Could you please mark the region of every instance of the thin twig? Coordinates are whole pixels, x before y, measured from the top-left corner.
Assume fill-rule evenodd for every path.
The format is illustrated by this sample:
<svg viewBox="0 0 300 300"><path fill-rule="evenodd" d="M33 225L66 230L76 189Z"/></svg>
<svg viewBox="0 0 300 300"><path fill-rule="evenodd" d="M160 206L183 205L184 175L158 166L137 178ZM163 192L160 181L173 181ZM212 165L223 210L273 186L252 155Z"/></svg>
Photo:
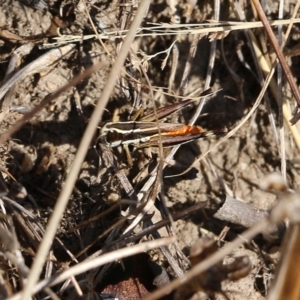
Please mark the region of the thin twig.
<svg viewBox="0 0 300 300"><path fill-rule="evenodd" d="M281 173L286 183L287 179L286 174L286 154L285 145L284 126L284 122L282 109L283 105L283 95L282 91L283 85L283 80L282 67L279 63L277 66L277 74L278 96L279 118L279 123L280 145L281 167ZM281 19L283 18L284 1L280 0L278 18ZM278 26L278 42L281 47L282 44L282 25Z"/></svg>
<svg viewBox="0 0 300 300"><path fill-rule="evenodd" d="M124 248L104 254L94 259L87 260L72 267L64 271L63 273L55 275L50 278L45 279L40 282L32 288L32 293L36 293L46 287L53 286L66 280L73 276L84 273L84 272L120 259L139 253L145 252L174 242L174 237L169 237L158 240L147 242ZM16 300L25 299L21 293L18 293L8 299L9 300Z"/></svg>
<svg viewBox="0 0 300 300"><path fill-rule="evenodd" d="M278 42L275 36L267 19L259 1L260 0L252 0L253 3L257 11L258 15L264 26L264 27L276 54L286 76L292 91L299 106L300 106L300 92L297 86L293 76L288 65L284 56L278 44Z"/></svg>
<svg viewBox="0 0 300 300"><path fill-rule="evenodd" d="M56 63L64 56L74 50L75 44L71 44L57 49L53 49L44 54L23 68L18 71L12 76L7 79L0 87L0 101L6 93L12 86L20 81L28 75L38 73L44 70L48 67Z"/></svg>

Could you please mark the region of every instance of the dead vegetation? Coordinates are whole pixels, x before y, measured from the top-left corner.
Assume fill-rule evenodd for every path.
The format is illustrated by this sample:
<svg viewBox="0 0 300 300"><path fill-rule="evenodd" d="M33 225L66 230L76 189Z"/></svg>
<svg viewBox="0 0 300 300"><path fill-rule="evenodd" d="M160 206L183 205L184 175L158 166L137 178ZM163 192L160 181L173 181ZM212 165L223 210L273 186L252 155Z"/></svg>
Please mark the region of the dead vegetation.
<svg viewBox="0 0 300 300"><path fill-rule="evenodd" d="M42 1L0 1L0 79L1 211L0 228L1 246L0 299L11 299L120 299L254 299L299 299L298 267L299 177L299 114L300 95L297 84L298 80L299 1L266 2L263 9L258 1L194 1L60 0ZM283 250L286 255L279 263L279 257ZM286 230L286 219L291 222Z"/></svg>

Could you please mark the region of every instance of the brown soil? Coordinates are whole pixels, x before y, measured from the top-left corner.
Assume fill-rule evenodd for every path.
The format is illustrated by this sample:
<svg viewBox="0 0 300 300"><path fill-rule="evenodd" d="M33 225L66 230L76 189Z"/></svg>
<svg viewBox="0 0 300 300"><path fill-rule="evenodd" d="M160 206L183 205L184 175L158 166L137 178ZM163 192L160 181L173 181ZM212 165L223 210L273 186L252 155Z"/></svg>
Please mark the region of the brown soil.
<svg viewBox="0 0 300 300"><path fill-rule="evenodd" d="M0 129L2 134L24 116L15 107L33 108L47 96L66 84L75 76L97 62L103 62L103 67L57 98L28 122L1 146L1 193L17 200L11 191L17 182L27 190L27 196L17 201L36 216L34 220L28 220L22 225L13 212L16 208L4 201L5 213L14 217L9 226L15 229L26 265L30 267L45 228L73 161L79 144L96 102L105 88L107 76L118 53L121 39L103 39L101 44L96 38L76 42L75 50L63 57L57 64L38 73L27 76L17 84L14 94L13 103L3 118ZM158 199L164 198L172 216L195 204L208 201L203 209L174 224L180 250L186 250L199 238L205 236L217 239L226 225L229 229L228 233L218 244L221 248L246 229L217 219L212 216L224 202L226 195L222 181L232 192L234 197L260 209L269 210L275 202L276 196L261 189L260 184L269 173L281 171L280 155L268 116L264 100L255 113L234 136L228 139L185 174L179 177L163 178L163 190ZM108 214L73 231L74 227L109 209L121 199L129 198L112 167L101 164L101 150L91 145L85 159L75 187L56 234L64 247L57 240L53 242L52 260L55 259L51 276L68 264L73 265L65 248L75 255L93 242L92 247L78 257L78 262L98 251L108 249L107 235L99 238L102 233L120 219L129 205L121 205ZM23 57L20 69L50 50L44 44L53 44L58 29L61 35L84 35L94 34L82 2L54 0L47 3L48 7L41 11L25 5L16 0L0 1L0 81L4 79L12 53L22 45L32 41L34 46L28 55ZM255 68L245 36L240 30L217 42L215 63L213 68L211 85L215 91L220 90L208 99L196 123L207 129L234 128L250 110L260 91L260 87L254 75ZM165 88L170 88L169 77L175 64L172 52L163 71L160 66L166 54L156 55L148 62L147 75L155 91L152 100L144 74L133 66L143 58L136 50L151 55L167 49L176 38L170 35L150 35L137 38L132 46L132 54L126 63L127 75L123 72L103 116L102 122L113 120L127 121L140 106L145 108L145 114L153 112L153 101L159 107L180 101L174 97L164 95ZM241 246L224 259L224 263L235 257L247 255L253 264L250 274L237 281L224 280L222 289L229 299L265 299L276 265L280 239L270 241L264 237L258 237L253 241ZM193 35L177 37L178 62L175 79L171 88L178 95L186 95L205 85L211 44L206 36L199 40L185 90L179 90ZM128 21L124 28L128 28L137 8L131 5L132 1L115 0L109 1L97 0L85 3L99 33L121 28L123 19ZM130 146L133 164L130 168L121 147L111 149L118 161L119 168L124 169L137 194L158 160L157 150L135 149ZM214 145L218 139L211 138L196 140L181 146L163 174L169 176L183 172L203 153ZM189 19L185 15L189 1L178 1L177 14L182 23L197 23L214 17L210 1L198 1ZM286 129L286 141L287 181L290 188L296 189L300 183L298 168L298 150ZM143 22L169 23L174 16L165 1L154 1ZM197 101L169 118L170 122L188 123L197 106ZM100 295L101 289L91 283L88 275L77 278L84 293L91 293L91 289ZM159 250L150 253L151 259L166 268L171 276L176 276ZM226 2L221 5L221 21L236 20L230 5ZM20 283L13 285L13 270L5 278L12 290L2 294L2 299L21 290ZM60 285L52 288L62 299L75 298L75 290L73 286L63 293L59 293ZM278 125L278 106L269 93L272 112ZM270 3L268 11L269 19L277 19L277 7ZM297 55L289 61L294 74L299 74ZM242 6L249 22L254 20L250 5ZM288 47L292 47L298 38L298 29L294 27ZM217 290L209 294L216 299L224 299L224 295ZM114 237L115 242L129 224L129 219ZM245 64L239 59L237 51L240 47L245 59ZM290 5L284 12L285 18L291 17ZM28 223L40 226L36 234ZM13 39L7 32L20 36L20 40ZM63 16L59 17L59 7L63 7ZM234 71L239 81L235 80L230 71ZM130 76L140 81L141 85L136 84ZM285 92L285 97L288 101L291 93ZM163 218L155 215L155 223ZM54 17L60 25L55 28ZM141 225L133 234L143 230ZM226 66L224 55L231 69ZM2 216L3 225L7 217ZM247 62L251 71L244 66ZM32 234L25 232L25 226ZM221 43L225 49L222 54ZM89 275L98 278L95 274Z"/></svg>

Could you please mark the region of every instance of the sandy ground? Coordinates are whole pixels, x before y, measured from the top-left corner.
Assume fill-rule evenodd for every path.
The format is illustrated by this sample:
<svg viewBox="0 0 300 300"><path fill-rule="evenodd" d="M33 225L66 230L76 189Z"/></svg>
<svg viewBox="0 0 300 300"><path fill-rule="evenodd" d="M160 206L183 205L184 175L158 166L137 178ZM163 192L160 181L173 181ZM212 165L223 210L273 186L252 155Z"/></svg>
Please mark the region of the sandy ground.
<svg viewBox="0 0 300 300"><path fill-rule="evenodd" d="M113 61L119 51L120 39L107 39L100 42L94 39L77 42L73 52L66 55L55 65L35 74L27 76L17 83L12 104L17 107L31 108L93 64L103 61L103 67L90 77L60 96L27 123L1 147L1 166L5 183L9 190L14 180L26 188L29 196L21 203L37 214L39 224L45 226L60 192L95 104L105 87L105 83ZM260 189L260 184L270 172L280 172L281 163L278 147L268 117L266 105L264 100L257 110L235 135L224 142L182 176L163 179L163 196L171 213L179 212L195 204L207 201L204 209L183 220L174 223L180 250L191 246L199 237L208 236L216 239L225 227L229 227L226 237L219 244L220 248L245 230L241 227L212 217L226 198L225 183L234 197L260 209L269 210L277 197ZM86 254L91 254L103 248L107 237L97 238L106 229L117 221L126 208L118 209L81 229L75 234L71 228L110 208L119 199L129 199L114 172L107 166L102 166L98 151L91 145L83 165L75 188L56 235L73 254L77 253L96 238L97 240ZM59 7L63 7L63 17L59 17L60 35L81 35L94 34L88 19L83 4L66 1L48 2L50 10L40 11L24 5L18 1L0 1L0 81L4 79L12 53L23 44L33 42L33 49L22 59L21 68L50 50L44 46L55 42L54 37L58 29L54 23L54 16L59 16ZM208 99L196 123L208 129L226 127L230 130L238 124L250 110L261 89L253 73L255 68L244 34L240 32L232 32L222 40L224 49L222 54L221 41L217 41L216 56L211 85L215 91L220 90ZM133 52L140 50L149 56L169 48L176 36L164 35L151 35L136 39L131 57L127 62L127 75L122 74L103 117L103 122L113 120L126 121L140 100L146 114L153 111L153 101L159 107L179 101L162 93L171 86L169 81L174 64L174 56L170 55L165 68L161 71L161 64L166 54L157 55L148 61L147 76L155 89L153 100L143 73L131 66L143 56ZM222 289L230 299L264 299L277 262L275 258L280 243L259 238L235 250L224 262L233 257L247 255L253 265L249 275L237 282L227 281L222 283ZM179 90L193 36L177 36L176 49L178 56L175 78L170 89L178 95L187 95L199 88L203 88L206 77L211 43L205 36L199 41L186 86ZM121 28L124 10L128 9L128 23L135 14L135 8L118 0L108 1L95 1L87 3L87 9L90 13L99 33ZM157 150L131 149L133 164L130 168L121 147L112 150L137 192L144 181L136 175L147 176L157 159ZM164 169L164 176L178 174L185 170L203 153L215 145L219 138L196 140L180 147L169 166ZM287 182L292 189L296 189L300 184L298 151L287 130L285 138L287 169ZM181 1L177 10L182 22L198 23L202 20L212 18L213 10L209 3L199 0L191 15L186 17L187 2ZM164 1L153 1L144 22L170 22L173 14ZM198 101L169 118L169 122L187 123L195 111ZM12 109L3 118L0 129L2 134L24 115ZM61 262L70 260L59 244L55 243L53 248L58 270ZM25 248L35 249L36 245L28 246L27 238L15 223L19 243ZM222 4L221 20L227 21L233 19L233 13L228 4ZM172 273L160 251L154 254L153 259ZM270 93L271 110L278 126L278 108ZM237 48L241 50L252 72L246 68L237 55ZM293 71L297 74L298 56L289 60ZM296 27L289 42L290 47L294 45L298 35ZM269 18L275 18L276 6L269 6ZM243 6L248 18L252 20L251 7ZM7 32L19 36L22 40L16 40L6 36ZM215 293L215 299L225 299L220 293ZM135 84L131 77L141 81L141 85ZM31 262L31 254L26 254L26 261ZM286 92L285 99L290 100L290 93ZM291 12L286 9L285 14L289 16ZM68 299L63 293L61 299Z"/></svg>

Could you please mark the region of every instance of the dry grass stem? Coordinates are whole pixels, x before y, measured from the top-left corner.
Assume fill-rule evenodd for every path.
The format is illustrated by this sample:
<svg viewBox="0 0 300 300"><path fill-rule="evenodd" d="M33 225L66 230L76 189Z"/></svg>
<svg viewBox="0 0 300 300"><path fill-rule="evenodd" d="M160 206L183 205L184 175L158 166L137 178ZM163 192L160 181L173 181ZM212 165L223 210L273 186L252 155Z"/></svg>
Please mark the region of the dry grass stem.
<svg viewBox="0 0 300 300"><path fill-rule="evenodd" d="M243 30L248 29L259 28L263 27L262 22L247 22L243 23L237 22L230 22L220 23L213 21L212 21L201 26L206 26L206 28L193 28L195 27L199 27L199 24L189 24L190 29L181 29L181 27L186 27L186 25L178 24L155 24L151 27L139 28L137 32L141 32L144 30L150 33L138 33L135 37L143 37L152 36L153 34L162 36L165 35L189 35L194 34L204 36L212 34L221 33L226 32L227 34L231 31ZM63 44L77 42L83 40L88 40L96 38L103 40L110 39L115 39L121 36L125 37L128 31L124 30L123 31L111 32L107 32L103 34L80 36L64 36L56 37L57 43L45 44L45 47L55 47ZM286 25L290 23L290 20L277 20L270 22L270 26ZM296 24L300 22L300 19L297 18L292 21ZM224 24L221 26L217 25Z"/></svg>
<svg viewBox="0 0 300 300"><path fill-rule="evenodd" d="M57 201L57 205L55 206L53 214L49 221L49 224L33 265L29 275L27 284L24 289L22 296L25 300L33 293L32 289L37 281L43 264L47 255L63 212L73 189L74 184L78 175L83 160L92 139L94 133L102 114L114 86L118 78L118 74L125 60L131 44L135 36L138 27L142 20L143 16L149 5L149 1L145 0L140 6L138 12L126 37L124 43L116 61L111 70L109 77L108 77L105 91L100 98L89 123L78 150L68 177Z"/></svg>

